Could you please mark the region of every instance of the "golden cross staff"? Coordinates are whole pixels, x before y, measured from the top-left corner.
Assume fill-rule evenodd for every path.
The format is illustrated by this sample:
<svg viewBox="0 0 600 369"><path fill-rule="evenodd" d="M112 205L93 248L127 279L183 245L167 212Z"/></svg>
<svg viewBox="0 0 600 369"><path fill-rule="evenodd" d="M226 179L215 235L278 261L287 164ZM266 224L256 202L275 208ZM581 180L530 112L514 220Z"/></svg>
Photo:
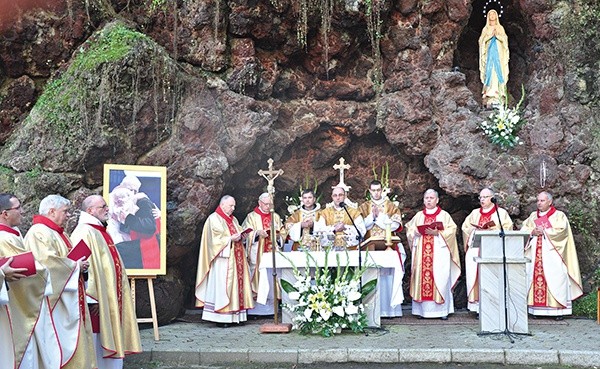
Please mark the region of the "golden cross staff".
<svg viewBox="0 0 600 369"><path fill-rule="evenodd" d="M274 195L275 193L274 180L285 172L281 169L277 170L273 170L273 158L268 158L268 170L259 170L257 173L268 181L267 192L269 193L271 202L270 209L271 222L270 227L270 232L272 252L272 272L273 280L274 322L276 326L278 323L278 314L277 285L276 257L275 252L277 248L274 212Z"/></svg>

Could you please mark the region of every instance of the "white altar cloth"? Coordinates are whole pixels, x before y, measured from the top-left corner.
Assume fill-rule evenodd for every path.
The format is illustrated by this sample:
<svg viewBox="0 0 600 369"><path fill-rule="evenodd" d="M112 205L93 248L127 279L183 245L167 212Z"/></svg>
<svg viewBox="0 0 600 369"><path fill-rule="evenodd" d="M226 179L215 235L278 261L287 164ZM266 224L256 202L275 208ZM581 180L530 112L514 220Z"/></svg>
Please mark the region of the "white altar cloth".
<svg viewBox="0 0 600 369"><path fill-rule="evenodd" d="M402 279L404 275L403 265L397 252L393 250L362 252L362 265L368 268L363 277L363 284L379 276L379 269L388 268L393 270L394 281L389 305L393 307L400 305L404 300L402 285ZM285 258L281 253L276 253L276 266L278 273L278 279L283 278L291 283L295 282L292 271L294 266L299 269L307 267L315 267L314 263L320 267L325 267L325 252L321 251L309 252L315 261L310 260L307 266L307 255L302 251L284 252ZM264 253L259 269L259 287L257 297L257 302L265 304L270 289L269 282L272 278L272 270L273 262L271 253ZM357 251L340 252L330 251L327 262L327 267L338 267L337 257L339 256L339 266L358 266L359 259ZM376 316L372 316L367 312L370 323L379 326L379 312L377 309ZM368 299L379 308L379 283L375 298ZM284 322L289 322L290 317L283 313ZM284 302L288 302L286 293L282 291ZM369 301L364 302L368 305Z"/></svg>

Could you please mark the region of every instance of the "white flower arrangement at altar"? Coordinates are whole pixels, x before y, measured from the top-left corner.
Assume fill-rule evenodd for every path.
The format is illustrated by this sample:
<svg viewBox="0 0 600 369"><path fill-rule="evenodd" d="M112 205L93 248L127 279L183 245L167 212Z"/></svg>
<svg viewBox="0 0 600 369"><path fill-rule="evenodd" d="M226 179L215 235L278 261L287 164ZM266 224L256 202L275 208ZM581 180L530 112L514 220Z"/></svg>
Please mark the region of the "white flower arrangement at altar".
<svg viewBox="0 0 600 369"><path fill-rule="evenodd" d="M517 135L519 130L526 122L522 115L521 106L525 96L524 88L522 86L522 93L521 98L515 108L508 108L507 97L503 103L496 106L486 121L482 121L478 126L482 129L484 133L492 143L497 145L504 149L512 148L518 145L522 145L523 141Z"/></svg>
<svg viewBox="0 0 600 369"><path fill-rule="evenodd" d="M367 325L367 318L363 301L376 288L377 280L375 279L368 282L360 288L361 278L367 267L358 268L340 265L339 253L336 253L337 268L318 267L315 258L307 251L307 267L300 270L293 265L293 271L297 281L293 284L282 279L281 286L288 295L289 299L296 302L295 304L283 304L283 308L294 314L292 321L294 329L298 329L303 334L318 334L324 337L330 337L337 333L341 333L342 329L350 329L356 333L363 332ZM329 249L325 253L325 265L328 265Z"/></svg>

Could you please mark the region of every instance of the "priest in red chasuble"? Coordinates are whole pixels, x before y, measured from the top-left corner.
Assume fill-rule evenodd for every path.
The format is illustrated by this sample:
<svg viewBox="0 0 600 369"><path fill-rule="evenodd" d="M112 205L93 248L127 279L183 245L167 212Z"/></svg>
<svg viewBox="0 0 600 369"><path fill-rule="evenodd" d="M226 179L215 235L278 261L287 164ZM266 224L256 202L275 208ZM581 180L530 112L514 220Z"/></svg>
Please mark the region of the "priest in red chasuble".
<svg viewBox="0 0 600 369"><path fill-rule="evenodd" d="M59 195L49 195L40 202L39 215L34 215L33 224L27 233L24 240L26 248L32 251L36 259L49 270L52 286L52 293L49 297L49 302L61 349L62 369L88 369L97 367L94 352L89 311L85 299L85 288L82 274L86 272L90 262L83 260L74 261L67 257L69 252L73 247L69 238L64 232L64 227L69 215L70 201Z"/></svg>
<svg viewBox="0 0 600 369"><path fill-rule="evenodd" d="M15 368L59 368L61 363L60 358L61 354L58 339L52 319L47 297L53 293L47 268L36 262L36 273L28 277L10 281L8 294L9 300L10 320L14 345ZM0 257L8 257L27 252L22 237L18 227L21 223L22 217L21 203L14 195L4 193L0 195ZM0 365L3 368L13 367ZM0 364L4 363L0 358Z"/></svg>
<svg viewBox="0 0 600 369"><path fill-rule="evenodd" d="M439 197L437 191L429 188L424 195L424 201L425 209L419 212L405 225L409 244L412 254L410 292L412 299L412 314L425 318L440 318L445 320L449 314L454 313L453 289L461 273L460 266L459 252L456 237L457 227L449 214L438 206Z"/></svg>
<svg viewBox="0 0 600 369"><path fill-rule="evenodd" d="M264 193L259 196L258 204L251 213L248 214L242 224L243 229L251 228L252 230L246 238L249 267L251 278L251 283L253 296L257 295L259 283L259 267L264 253L270 253L274 248L271 243L270 229L271 225L271 217L270 210L272 203L269 193ZM270 292L265 305L254 302L255 308L247 312L253 315L274 315L273 293L270 293L276 289L270 286ZM279 233L282 227L282 222L280 216L274 212L273 217L274 217L275 231ZM279 234L277 234L277 241L281 242ZM270 285L272 284L272 278L269 278ZM276 250L278 245L275 245ZM277 290L277 297L279 295Z"/></svg>
<svg viewBox="0 0 600 369"><path fill-rule="evenodd" d="M220 326L225 327L233 323L239 323L247 320L247 310L254 307L251 290L249 269L243 244L244 235L241 233L242 229L233 214L236 202L232 196L224 195L220 201L219 207L207 219L204 225L201 240L195 291L196 307L203 307L202 319L215 322Z"/></svg>
<svg viewBox="0 0 600 369"><path fill-rule="evenodd" d="M72 241L75 246L82 240L86 243L92 253L89 259L88 279L86 288L87 300L91 316L97 363L99 369L117 369L123 367L123 359L125 355L142 352L135 310L126 271L116 247L111 237L107 232L104 224L108 219L108 207L102 196L93 195L88 197L82 202L80 215L78 223L71 236Z"/></svg>
<svg viewBox="0 0 600 369"><path fill-rule="evenodd" d="M513 223L508 212L504 209L496 206L492 201L495 196L494 192L489 188L485 188L480 191L479 199L481 207L472 211L462 224L463 240L465 252L465 262L466 284L468 303L468 310L479 313L479 293L477 263L473 259L480 256L480 248L476 247L472 247L476 230L500 230L499 218L504 231L509 231L513 229Z"/></svg>
<svg viewBox="0 0 600 369"><path fill-rule="evenodd" d="M579 265L574 241L569 222L565 214L555 208L552 204L553 198L548 192L541 192L537 197L537 211L533 212L523 223L522 230L531 231L531 238L525 249L525 256L533 262L527 264L527 270L529 290L528 297L528 312L533 315L544 316L551 316L559 318L563 316L572 314L572 301L583 294Z"/></svg>

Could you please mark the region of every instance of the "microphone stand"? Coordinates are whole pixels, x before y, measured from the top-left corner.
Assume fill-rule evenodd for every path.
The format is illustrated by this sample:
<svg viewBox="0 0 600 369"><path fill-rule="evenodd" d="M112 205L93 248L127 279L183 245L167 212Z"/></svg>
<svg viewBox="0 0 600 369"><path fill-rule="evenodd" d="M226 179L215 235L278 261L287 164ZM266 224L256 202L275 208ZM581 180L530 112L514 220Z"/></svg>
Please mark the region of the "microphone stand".
<svg viewBox="0 0 600 369"><path fill-rule="evenodd" d="M500 229L499 236L502 240L503 271L503 285L504 307L504 322L505 326L504 331L500 332L482 332L477 335L505 334L509 339L510 343L514 343L514 336L519 335L532 335L528 333L519 333L513 332L509 330L508 305L508 277L507 268L506 245L506 237L498 209L497 200L494 196L491 200L494 205L494 211L496 212Z"/></svg>
<svg viewBox="0 0 600 369"><path fill-rule="evenodd" d="M338 205L344 209L357 233L356 239L358 242L358 247L357 245L358 253L358 264L359 270L362 269L361 243L363 240L363 236L359 230L352 217L347 209L347 205L343 202L342 202ZM362 294L362 276L361 278L361 282L359 286L359 290ZM362 302L362 298L358 302Z"/></svg>
<svg viewBox="0 0 600 369"><path fill-rule="evenodd" d="M361 244L363 240L363 236L359 230L352 217L347 209L347 205L342 201L339 205L344 209L357 233L356 238L358 242L357 248L358 252L358 267L360 271L362 268L362 259ZM359 304L362 304L362 275L359 285L359 292L361 293L361 297L359 299ZM365 331L365 336L369 336L369 333Z"/></svg>

